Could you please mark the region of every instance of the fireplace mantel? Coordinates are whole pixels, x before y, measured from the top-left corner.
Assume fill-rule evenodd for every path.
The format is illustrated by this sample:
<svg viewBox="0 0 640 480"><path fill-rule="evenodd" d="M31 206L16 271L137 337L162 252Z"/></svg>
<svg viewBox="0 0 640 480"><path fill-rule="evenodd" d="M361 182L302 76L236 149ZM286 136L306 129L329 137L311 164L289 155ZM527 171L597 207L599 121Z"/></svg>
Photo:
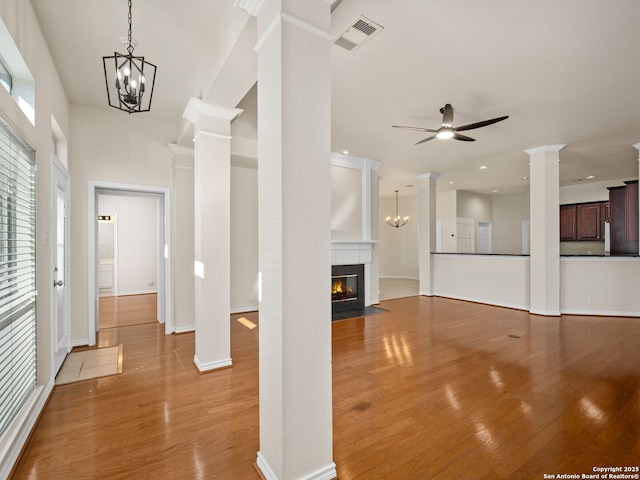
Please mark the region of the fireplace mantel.
<svg viewBox="0 0 640 480"><path fill-rule="evenodd" d="M365 306L371 306L371 290L372 280L371 276L372 248L378 241L364 240L352 241L331 241L332 265L345 265L364 264L365 289Z"/></svg>
<svg viewBox="0 0 640 480"><path fill-rule="evenodd" d="M332 261L332 265L366 264L370 264L372 260L372 246L378 242L376 241L331 241Z"/></svg>

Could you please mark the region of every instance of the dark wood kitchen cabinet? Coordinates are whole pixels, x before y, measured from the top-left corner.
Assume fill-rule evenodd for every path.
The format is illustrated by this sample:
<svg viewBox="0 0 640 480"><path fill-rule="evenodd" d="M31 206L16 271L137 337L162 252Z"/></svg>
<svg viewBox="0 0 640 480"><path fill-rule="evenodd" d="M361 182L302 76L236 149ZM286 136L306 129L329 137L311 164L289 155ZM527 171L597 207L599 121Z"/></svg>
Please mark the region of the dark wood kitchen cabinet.
<svg viewBox="0 0 640 480"><path fill-rule="evenodd" d="M604 239L604 223L608 216L608 202L591 202L587 203L560 205L560 241L599 241Z"/></svg>
<svg viewBox="0 0 640 480"><path fill-rule="evenodd" d="M638 181L634 182L624 182L628 184L625 186L626 208L626 240L631 241L639 241L639 212Z"/></svg>
<svg viewBox="0 0 640 480"><path fill-rule="evenodd" d="M591 203L577 204L577 241L596 241L604 239L604 226L605 204L601 202Z"/></svg>
<svg viewBox="0 0 640 480"><path fill-rule="evenodd" d="M633 254L638 254L639 249L638 232L638 180L634 181L626 181L624 186L616 187L609 187L610 219L610 250L612 255Z"/></svg>
<svg viewBox="0 0 640 480"><path fill-rule="evenodd" d="M577 225L576 204L570 205L560 205L560 241L575 241L577 238Z"/></svg>

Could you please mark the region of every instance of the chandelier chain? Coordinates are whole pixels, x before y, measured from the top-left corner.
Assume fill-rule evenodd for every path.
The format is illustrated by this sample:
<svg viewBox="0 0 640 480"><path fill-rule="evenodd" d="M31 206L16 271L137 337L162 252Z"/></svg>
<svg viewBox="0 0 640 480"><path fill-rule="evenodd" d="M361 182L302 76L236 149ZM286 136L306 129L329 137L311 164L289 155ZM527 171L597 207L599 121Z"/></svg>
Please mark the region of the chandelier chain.
<svg viewBox="0 0 640 480"><path fill-rule="evenodd" d="M132 0L128 0L128 43L127 50L129 54L130 56L133 52L132 37Z"/></svg>

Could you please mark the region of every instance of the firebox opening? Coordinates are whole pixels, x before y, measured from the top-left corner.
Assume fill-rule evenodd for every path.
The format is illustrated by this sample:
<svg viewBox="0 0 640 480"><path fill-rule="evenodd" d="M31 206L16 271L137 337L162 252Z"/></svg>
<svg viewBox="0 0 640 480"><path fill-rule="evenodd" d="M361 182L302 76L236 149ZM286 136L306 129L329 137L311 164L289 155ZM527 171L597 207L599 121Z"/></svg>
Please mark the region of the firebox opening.
<svg viewBox="0 0 640 480"><path fill-rule="evenodd" d="M332 302L349 301L353 301L358 299L358 278L357 274L352 274L350 275L346 275L332 276Z"/></svg>
<svg viewBox="0 0 640 480"><path fill-rule="evenodd" d="M364 308L365 298L365 289L364 264L358 264L354 265L332 265L331 297L332 301L332 314L339 312Z"/></svg>

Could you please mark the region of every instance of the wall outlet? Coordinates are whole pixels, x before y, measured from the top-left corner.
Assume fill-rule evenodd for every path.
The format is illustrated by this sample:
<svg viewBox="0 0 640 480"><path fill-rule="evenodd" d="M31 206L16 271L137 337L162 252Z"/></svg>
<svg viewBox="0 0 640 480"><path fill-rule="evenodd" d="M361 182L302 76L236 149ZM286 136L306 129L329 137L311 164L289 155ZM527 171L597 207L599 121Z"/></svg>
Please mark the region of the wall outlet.
<svg viewBox="0 0 640 480"><path fill-rule="evenodd" d="M594 300L592 296L588 296L587 299L587 303L589 304L593 304L594 302Z"/></svg>
<svg viewBox="0 0 640 480"><path fill-rule="evenodd" d="M249 295L245 294L244 296L243 294L243 301L246 302L249 300Z"/></svg>
<svg viewBox="0 0 640 480"><path fill-rule="evenodd" d="M496 290L494 289L490 289L490 295L491 297L495 297L496 295Z"/></svg>
<svg viewBox="0 0 640 480"><path fill-rule="evenodd" d="M150 280L149 282L148 280L148 286L152 286L154 285L154 281Z"/></svg>

